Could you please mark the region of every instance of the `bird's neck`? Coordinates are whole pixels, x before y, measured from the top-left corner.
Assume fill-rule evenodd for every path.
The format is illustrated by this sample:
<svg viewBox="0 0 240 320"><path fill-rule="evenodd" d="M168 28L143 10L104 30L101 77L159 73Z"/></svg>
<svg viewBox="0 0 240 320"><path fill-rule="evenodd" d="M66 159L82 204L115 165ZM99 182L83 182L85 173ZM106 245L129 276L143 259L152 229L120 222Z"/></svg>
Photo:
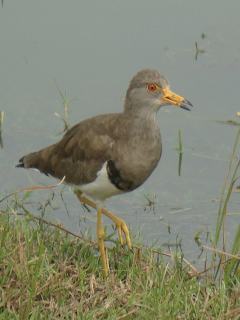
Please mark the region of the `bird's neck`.
<svg viewBox="0 0 240 320"><path fill-rule="evenodd" d="M125 106L124 110L124 114L133 119L133 122L139 122L146 125L146 126L150 126L153 128L159 129L159 127L157 117L157 112L153 107L149 106Z"/></svg>

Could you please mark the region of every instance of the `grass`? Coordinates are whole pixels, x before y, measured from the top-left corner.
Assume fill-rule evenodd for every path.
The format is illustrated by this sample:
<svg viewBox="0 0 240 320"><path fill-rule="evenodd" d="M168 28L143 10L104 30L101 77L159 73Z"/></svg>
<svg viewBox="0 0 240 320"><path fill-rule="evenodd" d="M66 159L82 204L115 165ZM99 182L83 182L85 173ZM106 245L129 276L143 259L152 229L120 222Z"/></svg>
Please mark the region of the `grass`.
<svg viewBox="0 0 240 320"><path fill-rule="evenodd" d="M225 179L224 184L221 195L219 206L214 242L214 246L217 247L220 242L223 251L228 250L227 246L229 245L226 238L226 233L228 210L228 205L235 185L239 178L240 161L238 157L239 150L240 144L240 129L238 129L235 141L233 147L233 149L229 164L228 171ZM235 259L235 260L226 261L226 257L227 256L220 256L219 263L226 262L223 270L221 268L217 268L215 276L218 276L219 270L223 272L224 278L226 283L231 282L232 277L234 277L237 273L240 277L240 272L239 268L240 264L240 260ZM240 252L240 223L237 228L231 248L231 253L237 256ZM213 261L216 261L216 256L213 255Z"/></svg>
<svg viewBox="0 0 240 320"><path fill-rule="evenodd" d="M178 153L178 175L181 176L182 161L183 155L183 150L182 135L180 128L178 131L178 145L176 149Z"/></svg>
<svg viewBox="0 0 240 320"><path fill-rule="evenodd" d="M0 147L3 148L3 143L2 134L2 130L4 119L4 112L2 111L0 111Z"/></svg>
<svg viewBox="0 0 240 320"><path fill-rule="evenodd" d="M196 62L198 60L198 56L205 53L206 52L205 49L199 48L198 42L196 40L195 43L195 53L194 58ZM204 33L202 33L201 36L201 40L204 40L206 38L206 34Z"/></svg>
<svg viewBox="0 0 240 320"><path fill-rule="evenodd" d="M51 189L57 186L22 188L23 197L19 199L18 192L3 196L0 201L0 319L94 319L164 319L192 319L202 319L235 320L240 319L240 224L237 227L231 244L226 237L226 231L228 219L228 205L239 176L240 161L238 157L240 146L240 128L236 136L220 200L216 224L215 235L208 236L211 245L202 244L199 233L195 238L202 250L210 252L212 258L209 265L207 261L204 270L199 271L187 261L181 252L164 252L160 249L147 248L142 245L134 246L132 252L118 245L111 236L106 239L115 243L114 247L108 248L111 272L107 279L103 278L96 242L74 234L55 224L33 215L25 206L25 202L31 198L31 191L45 188ZM181 133L179 131L179 156L183 151ZM145 197L150 205L154 205L149 197ZM43 213L46 205L42 206Z"/></svg>
<svg viewBox="0 0 240 320"><path fill-rule="evenodd" d="M1 244L0 261L0 319L152 319L239 319L240 309L240 283L236 282L230 289L225 285L224 280L215 281L210 277L190 277L188 270L180 260L168 263L150 249L136 249L130 252L118 246L109 250L110 262L113 271L107 280L103 280L101 271L101 267L94 242L81 241L59 229L52 227L34 219L29 215L23 218L3 211L0 216L0 240Z"/></svg>
<svg viewBox="0 0 240 320"><path fill-rule="evenodd" d="M55 112L55 115L62 121L64 126L62 131L59 133L61 134L66 132L70 127L69 119L69 115L70 103L73 101L68 98L66 93L63 93L59 87L57 85L57 89L61 99L63 108L63 115L61 115L57 112Z"/></svg>
<svg viewBox="0 0 240 320"><path fill-rule="evenodd" d="M200 54L206 53L205 52L205 50L200 48L199 47L197 42L195 42L195 61L197 61L199 53Z"/></svg>

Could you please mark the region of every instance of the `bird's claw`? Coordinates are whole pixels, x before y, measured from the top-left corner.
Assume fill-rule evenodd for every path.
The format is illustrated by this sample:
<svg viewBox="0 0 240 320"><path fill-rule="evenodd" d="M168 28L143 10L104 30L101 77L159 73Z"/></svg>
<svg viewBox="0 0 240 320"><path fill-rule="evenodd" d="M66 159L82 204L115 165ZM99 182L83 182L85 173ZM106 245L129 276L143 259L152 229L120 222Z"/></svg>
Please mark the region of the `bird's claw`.
<svg viewBox="0 0 240 320"><path fill-rule="evenodd" d="M131 243L129 231L127 225L122 219L118 218L119 219L115 222L116 224L116 228L118 232L119 241L121 245L123 245L127 244L128 248L130 249L132 248L132 244ZM124 234L124 238L123 236Z"/></svg>

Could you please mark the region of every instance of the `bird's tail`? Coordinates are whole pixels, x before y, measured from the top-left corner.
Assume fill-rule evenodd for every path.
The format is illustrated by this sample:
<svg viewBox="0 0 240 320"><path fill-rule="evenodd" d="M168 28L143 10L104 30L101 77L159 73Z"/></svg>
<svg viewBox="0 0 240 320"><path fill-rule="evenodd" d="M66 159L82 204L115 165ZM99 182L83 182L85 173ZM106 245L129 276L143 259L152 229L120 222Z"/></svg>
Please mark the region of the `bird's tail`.
<svg viewBox="0 0 240 320"><path fill-rule="evenodd" d="M19 161L19 163L15 166L19 168L24 168L24 162L23 161L24 157L22 157Z"/></svg>
<svg viewBox="0 0 240 320"><path fill-rule="evenodd" d="M20 159L19 158L19 162L16 166L16 167L21 168L38 168L38 156L39 152L35 152L24 156Z"/></svg>
<svg viewBox="0 0 240 320"><path fill-rule="evenodd" d="M37 169L41 172L47 175L53 175L54 171L51 164L51 158L53 154L54 156L54 145L52 145L48 147L43 149L36 152L31 153L24 156L20 159L18 165L17 163L16 167L21 168L26 168L24 169L33 168Z"/></svg>

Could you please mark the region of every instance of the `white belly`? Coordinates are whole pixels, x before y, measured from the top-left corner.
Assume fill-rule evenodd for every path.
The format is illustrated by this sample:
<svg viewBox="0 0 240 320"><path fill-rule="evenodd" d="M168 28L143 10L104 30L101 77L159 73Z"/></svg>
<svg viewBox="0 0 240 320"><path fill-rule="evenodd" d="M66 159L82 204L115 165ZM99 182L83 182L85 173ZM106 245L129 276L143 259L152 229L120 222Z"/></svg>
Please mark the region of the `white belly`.
<svg viewBox="0 0 240 320"><path fill-rule="evenodd" d="M103 201L106 199L115 195L123 193L123 191L119 190L116 186L112 184L108 177L106 166L107 166L107 162L105 162L101 170L98 172L96 180L88 184L81 185L79 186L80 190L88 196L95 200Z"/></svg>

